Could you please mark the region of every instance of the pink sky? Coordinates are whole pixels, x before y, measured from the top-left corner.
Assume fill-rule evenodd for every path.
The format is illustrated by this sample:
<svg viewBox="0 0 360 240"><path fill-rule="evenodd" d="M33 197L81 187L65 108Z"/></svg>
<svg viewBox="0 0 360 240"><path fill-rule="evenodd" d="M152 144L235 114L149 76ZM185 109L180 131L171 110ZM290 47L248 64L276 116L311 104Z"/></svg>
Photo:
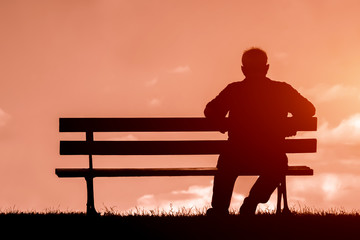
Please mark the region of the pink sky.
<svg viewBox="0 0 360 240"><path fill-rule="evenodd" d="M72 136L58 133L58 117L163 117L202 116L204 105L229 83L243 79L240 68L242 51L257 45L267 51L270 65L269 78L288 82L316 105L320 131L304 135L318 138L318 154L290 155L290 163L309 165L315 169L315 177L289 177L289 205L302 204L317 208L342 207L349 210L360 208L360 139L360 29L359 2L347 0L317 1L304 0L240 1L43 1L0 1L0 81L0 211L11 208L42 211L49 208L85 211L85 182L81 179L60 179L53 173L56 167L86 167L86 157L59 157L59 140ZM210 202L212 177L185 178L104 178L95 180L95 204L100 211L109 206L121 211L137 206L146 208L176 206L205 206ZM171 162L165 157L147 159L109 157L109 159L95 158L95 166L117 167L126 166L192 166L198 163L187 157L179 157ZM238 179L233 201L234 208L238 208L254 180L251 176ZM159 137L154 135L124 133L109 137L142 139ZM217 158L213 157L196 157L200 164L214 166Z"/></svg>

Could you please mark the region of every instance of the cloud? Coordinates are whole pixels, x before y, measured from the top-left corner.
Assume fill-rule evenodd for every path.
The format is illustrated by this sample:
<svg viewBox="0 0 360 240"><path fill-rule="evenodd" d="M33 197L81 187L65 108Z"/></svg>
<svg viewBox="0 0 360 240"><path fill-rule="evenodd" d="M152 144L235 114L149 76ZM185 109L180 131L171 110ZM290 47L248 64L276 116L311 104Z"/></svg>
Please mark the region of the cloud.
<svg viewBox="0 0 360 240"><path fill-rule="evenodd" d="M10 119L11 118L9 114L4 111L0 108L0 127L5 126L7 124Z"/></svg>
<svg viewBox="0 0 360 240"><path fill-rule="evenodd" d="M168 211L172 208L177 210L182 208L191 209L195 212L198 210L201 211L205 208L206 209L210 206L211 202L212 194L213 180L209 185L205 186L193 185L183 190L177 190L162 194L155 195L151 194L142 196L137 200L137 204L143 208L148 210L159 209L163 210ZM232 206L235 205L237 209L242 202L244 198L243 194L233 193Z"/></svg>
<svg viewBox="0 0 360 240"><path fill-rule="evenodd" d="M137 204L143 208L148 210L159 209L163 210L168 211L172 208L177 209L186 208L201 209L210 205L212 190L212 185L204 186L194 185L185 190L177 190L162 194L156 195L151 194L149 195L145 195L141 197L137 200Z"/></svg>
<svg viewBox="0 0 360 240"><path fill-rule="evenodd" d="M333 208L342 209L349 211L358 208L358 202L356 198L353 198L353 192L360 192L360 176L353 174L342 174L324 173L315 175L311 177L288 177L287 183L288 201L290 207L299 210L306 207L325 210ZM145 211L158 210L167 212L172 211L176 212L182 209L187 209L189 213L203 213L210 207L212 194L212 189L213 181L209 185L205 186L192 185L186 189L173 191L167 193L155 194L147 194L137 199L137 206ZM264 211L272 211L276 209L277 197L276 189L268 202L264 204L259 204L257 210ZM237 213L245 197L245 194L234 192L232 198L230 208Z"/></svg>
<svg viewBox="0 0 360 240"><path fill-rule="evenodd" d="M172 191L168 193L158 194L157 195L151 194L144 195L137 200L138 206L146 211L157 209L163 211L168 212L172 210L190 209L190 213L197 213L198 211L202 213L211 206L212 190L213 184L212 180L209 185L205 186L193 185L183 190L178 190ZM230 208L238 212L239 209L246 195L234 191L232 197ZM264 204L259 204L258 209L263 210L274 210L276 207L276 197L274 193L268 203Z"/></svg>
<svg viewBox="0 0 360 240"><path fill-rule="evenodd" d="M325 173L323 174L319 174L309 178L299 177L289 178L287 186L289 202L290 205L305 205L309 207L314 207L325 210L334 207L341 208L346 206L346 210L350 210L358 208L358 200L352 196L353 194L360 191L360 176L353 174L346 174L348 173L341 174Z"/></svg>
<svg viewBox="0 0 360 240"><path fill-rule="evenodd" d="M360 101L360 89L354 86L350 86L342 84L329 85L323 84L319 84L309 89L299 88L300 92L314 100L314 102L320 103L333 101L346 98L347 99L354 99L358 101Z"/></svg>
<svg viewBox="0 0 360 240"><path fill-rule="evenodd" d="M335 145L339 146L344 145L360 145L360 113L356 113L343 120L336 126L330 129L328 122L322 123L316 132L308 132L300 133L300 137L315 137L318 139L318 143L322 145Z"/></svg>
<svg viewBox="0 0 360 240"><path fill-rule="evenodd" d="M139 140L138 137L137 137L130 133L131 134L128 134L124 136L115 137L111 137L105 140L112 141L135 141Z"/></svg>
<svg viewBox="0 0 360 240"><path fill-rule="evenodd" d="M313 154L306 154L306 156L299 154L289 155L290 162L294 160L299 160L299 164L304 164L304 159L309 160L312 160L307 163L314 167L317 172L357 173L360 174L360 150L360 113L356 113L344 119L337 125L332 127L326 122L320 125L316 132L300 132L298 138L317 138L317 152Z"/></svg>
<svg viewBox="0 0 360 240"><path fill-rule="evenodd" d="M170 72L173 73L186 73L191 72L191 70L189 66L187 65L183 65L185 66L178 66L171 70Z"/></svg>
<svg viewBox="0 0 360 240"><path fill-rule="evenodd" d="M159 80L158 77L154 77L154 78L150 80L145 82L145 86L149 87L153 86L157 84Z"/></svg>
<svg viewBox="0 0 360 240"><path fill-rule="evenodd" d="M287 52L275 52L273 56L275 60L278 60L276 61L280 62L285 65L288 65L288 58L289 56Z"/></svg>
<svg viewBox="0 0 360 240"><path fill-rule="evenodd" d="M157 107L161 105L162 103L160 99L156 98L153 98L148 101L148 105L151 107Z"/></svg>
<svg viewBox="0 0 360 240"><path fill-rule="evenodd" d="M319 137L321 142L326 143L332 143L350 145L356 145L360 144L360 113L356 113L348 118L341 121L339 125L337 127L330 129L329 128L327 123L324 123L320 128L318 132Z"/></svg>
<svg viewBox="0 0 360 240"><path fill-rule="evenodd" d="M275 58L278 59L282 60L288 58L288 53L284 52L276 52L274 55Z"/></svg>
<svg viewBox="0 0 360 240"><path fill-rule="evenodd" d="M353 193L360 191L360 134L360 113L356 113L344 119L337 125L332 127L326 122L320 125L317 132L311 132L301 133L299 137L316 137L318 141L318 152L304 158L311 160L307 163L315 169L315 175L311 177L289 177L288 187L289 195L289 199L294 203L298 202L308 206L325 209L333 207L342 207L346 206L347 210L352 210L352 208L358 208L358 203L353 197ZM303 155L293 156L290 162L298 157L299 163L304 163Z"/></svg>

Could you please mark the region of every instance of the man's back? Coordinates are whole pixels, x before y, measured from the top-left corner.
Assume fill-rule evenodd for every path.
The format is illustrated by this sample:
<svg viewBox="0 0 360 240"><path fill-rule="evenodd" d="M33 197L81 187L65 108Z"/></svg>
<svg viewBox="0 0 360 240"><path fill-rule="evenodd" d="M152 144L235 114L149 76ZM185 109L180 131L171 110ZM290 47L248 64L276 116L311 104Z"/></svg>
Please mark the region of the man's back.
<svg viewBox="0 0 360 240"><path fill-rule="evenodd" d="M229 113L230 124L229 135L229 140L252 139L274 139L284 139L289 133L281 129L282 123L290 112L294 117L306 117L315 115L315 108L307 99L302 96L293 88L288 83L274 81L264 77L262 78L247 78L242 81L229 84L217 97L207 104L204 112L206 117L211 118L223 118Z"/></svg>

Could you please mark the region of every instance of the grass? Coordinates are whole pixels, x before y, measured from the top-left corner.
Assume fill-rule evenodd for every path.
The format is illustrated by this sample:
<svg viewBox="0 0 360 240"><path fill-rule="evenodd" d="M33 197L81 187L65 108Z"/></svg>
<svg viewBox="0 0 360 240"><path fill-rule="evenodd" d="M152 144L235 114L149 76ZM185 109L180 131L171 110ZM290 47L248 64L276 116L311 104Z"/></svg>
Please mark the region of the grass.
<svg viewBox="0 0 360 240"><path fill-rule="evenodd" d="M174 209L171 204L169 210L157 208L151 210L139 207L125 211L120 211L115 207L104 206L100 210L100 216L105 217L111 216L114 217L199 217L206 216L206 212L209 207L207 206L200 208L189 208L183 207ZM342 208L337 207L326 209L321 209L305 206L299 206L290 208L293 216L347 216L360 217L360 210L356 210L348 211ZM21 211L14 206L6 209L0 209L0 216L5 217L5 216L28 215L86 215L85 212L68 210L63 211L58 208L47 208L40 212L31 210L27 211ZM261 209L256 211L256 216L276 216L276 210L270 209ZM229 209L230 216L239 216L238 209Z"/></svg>
<svg viewBox="0 0 360 240"><path fill-rule="evenodd" d="M229 217L209 217L205 215L207 208L197 209L191 209L183 208L166 211L161 209L147 210L140 208L120 213L111 207L104 207L102 215L98 217L88 217L82 212L71 211L63 212L56 209L48 209L42 212L31 211L27 212L18 211L14 208L0 211L0 217L2 232L5 237L7 232L13 237L47 237L85 238L98 236L102 238L113 237L128 239L211 239L232 239L246 237L245 239L259 239L263 238L274 239L356 239L360 232L360 211L353 211L347 212L340 208L321 210L307 207L297 208L291 216L277 216L273 210L259 211L255 217L246 217L239 215L233 210Z"/></svg>
<svg viewBox="0 0 360 240"><path fill-rule="evenodd" d="M208 207L198 208L185 208L185 207L174 209L171 204L169 210L160 209L158 208L150 210L144 208L138 207L134 209L126 211L120 211L116 210L116 207L110 207L104 206L102 210L102 216L120 216L124 217L129 216L142 216L173 217L188 217L205 216L207 211ZM360 216L360 211L358 210L347 211L343 208L339 208L319 209L306 206L299 206L291 208L291 211L294 216ZM257 211L257 216L272 215L276 215L276 210L270 209L266 209ZM238 209L230 209L230 215L232 216L239 215Z"/></svg>

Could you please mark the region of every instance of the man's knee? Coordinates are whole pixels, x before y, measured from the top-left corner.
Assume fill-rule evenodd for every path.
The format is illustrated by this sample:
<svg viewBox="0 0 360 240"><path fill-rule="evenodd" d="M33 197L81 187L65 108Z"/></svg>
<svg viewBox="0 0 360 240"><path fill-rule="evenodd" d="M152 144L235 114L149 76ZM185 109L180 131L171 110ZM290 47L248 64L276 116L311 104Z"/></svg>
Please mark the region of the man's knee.
<svg viewBox="0 0 360 240"><path fill-rule="evenodd" d="M249 198L253 201L259 203L264 203L268 202L270 198L272 193L266 193L262 192L250 191Z"/></svg>

